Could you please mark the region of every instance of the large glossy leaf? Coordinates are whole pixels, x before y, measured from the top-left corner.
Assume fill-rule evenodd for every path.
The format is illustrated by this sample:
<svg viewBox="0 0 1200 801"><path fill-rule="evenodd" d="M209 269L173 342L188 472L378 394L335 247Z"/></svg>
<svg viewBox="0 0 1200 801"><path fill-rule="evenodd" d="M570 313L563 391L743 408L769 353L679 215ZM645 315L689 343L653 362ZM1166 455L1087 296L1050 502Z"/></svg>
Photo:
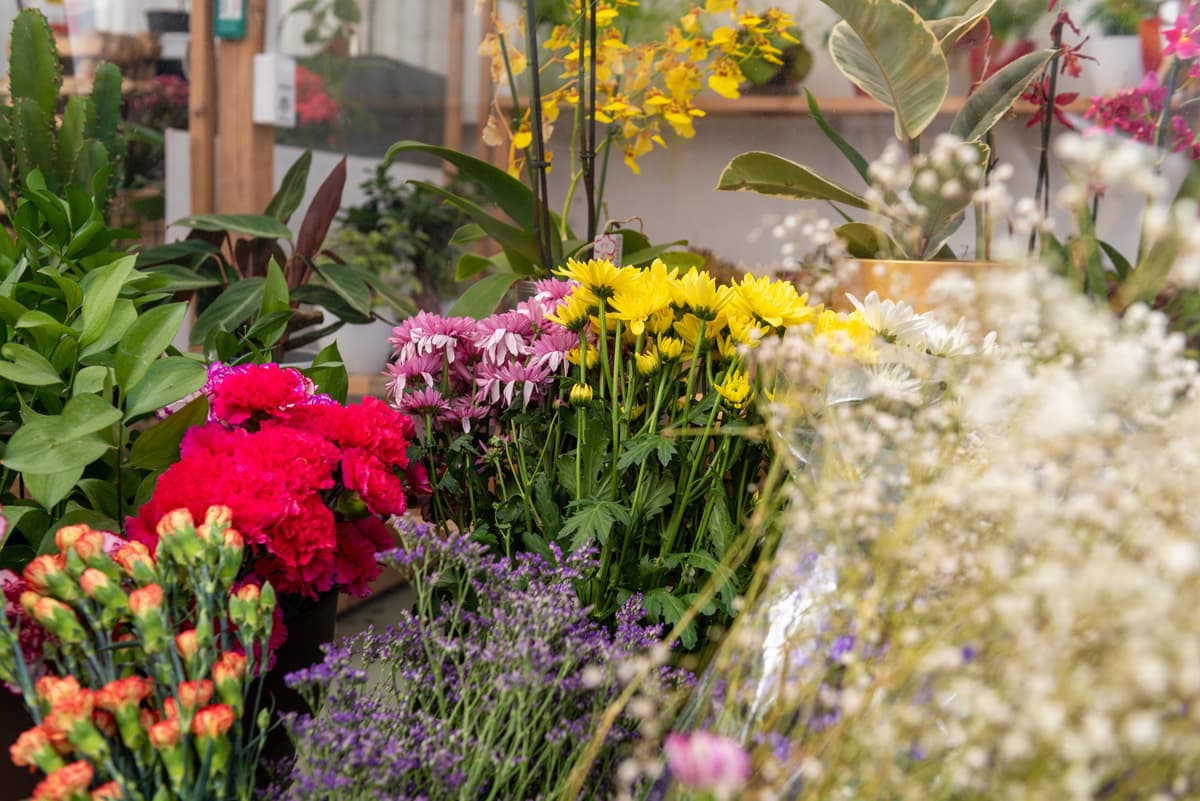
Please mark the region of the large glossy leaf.
<svg viewBox="0 0 1200 801"><path fill-rule="evenodd" d="M836 184L805 166L773 154L759 151L752 151L736 156L723 170L716 189L727 191L752 191L768 195L797 199L826 200L865 210L869 206L862 197Z"/></svg>
<svg viewBox="0 0 1200 801"><path fill-rule="evenodd" d="M136 260L136 256L127 256L89 273L83 280L84 298L80 318L81 325L80 338L80 346L86 346L98 340L105 331L113 312L116 301L122 289L133 271Z"/></svg>
<svg viewBox="0 0 1200 801"><path fill-rule="evenodd" d="M456 265L455 276L455 281L463 281L471 278L494 266L492 259L464 251L460 256Z"/></svg>
<svg viewBox="0 0 1200 801"><path fill-rule="evenodd" d="M344 300L353 309L363 315L370 315L372 296L370 287L359 277L353 268L330 262L318 264L316 269L327 285Z"/></svg>
<svg viewBox="0 0 1200 801"><path fill-rule="evenodd" d="M385 164L390 164L398 154L408 152L420 152L434 155L454 165L463 177L477 182L487 194L489 200L493 202L520 227L530 231L535 227L532 192L523 183L497 167L460 151L413 141L398 141L389 148L385 157Z"/></svg>
<svg viewBox="0 0 1200 801"><path fill-rule="evenodd" d="M116 381L120 387L127 389L137 384L143 377L153 361L160 357L178 332L187 311L187 303L178 302L157 307L142 313L129 328L117 346L114 364Z"/></svg>
<svg viewBox="0 0 1200 801"><path fill-rule="evenodd" d="M32 417L14 432L4 453L3 466L25 473L53 474L89 464L99 458L111 448L109 444L98 432L121 420L121 412L97 395L81 395L68 399L60 415Z"/></svg>
<svg viewBox="0 0 1200 801"><path fill-rule="evenodd" d="M962 38L980 24L997 0L976 0L963 14L938 20L930 20L926 23L938 39L944 54L948 54Z"/></svg>
<svg viewBox="0 0 1200 801"><path fill-rule="evenodd" d="M199 315L193 327L190 337L191 344L195 345L203 343L211 331L218 329L232 331L252 316L260 308L265 278L260 277L243 279L230 286Z"/></svg>
<svg viewBox="0 0 1200 801"><path fill-rule="evenodd" d="M126 400L125 418L128 422L148 413L156 411L200 389L204 384L207 377L207 368L203 363L183 356L172 356L156 360L150 366L142 380L129 391Z"/></svg>
<svg viewBox="0 0 1200 801"><path fill-rule="evenodd" d="M306 150L289 168L278 190L266 208L265 214L286 224L303 199L312 162L312 150Z"/></svg>
<svg viewBox="0 0 1200 801"><path fill-rule="evenodd" d="M492 216L476 203L460 197L441 187L425 182L414 182L441 197L447 202L463 211L504 248L509 256L510 264L514 270L526 275L534 275L538 273L536 265L540 258L537 245L532 234L527 230L516 228Z"/></svg>
<svg viewBox="0 0 1200 801"><path fill-rule="evenodd" d="M106 326L98 339L82 349L79 354L81 360L89 360L100 354L105 354L111 347L119 342L127 330L137 320L137 310L133 302L127 298L118 298L114 304Z"/></svg>
<svg viewBox="0 0 1200 801"><path fill-rule="evenodd" d="M493 313L507 292L522 276L515 273L496 273L480 280L468 288L455 303L449 311L447 316L465 316L480 319Z"/></svg>
<svg viewBox="0 0 1200 801"><path fill-rule="evenodd" d="M1012 106L1030 84L1043 70L1056 53L1052 50L1042 50L1027 54L1007 64L976 88L951 124L950 132L968 141L980 140Z"/></svg>
<svg viewBox="0 0 1200 801"><path fill-rule="evenodd" d="M280 221L268 215L252 214L208 214L189 216L176 221L173 225L184 227L200 231L242 234L257 237L291 240L291 230Z"/></svg>
<svg viewBox="0 0 1200 801"><path fill-rule="evenodd" d="M874 258L892 256L902 252L901 248L885 232L874 226L861 222L850 222L836 228L834 233L845 242L848 254L855 258Z"/></svg>
<svg viewBox="0 0 1200 801"><path fill-rule="evenodd" d="M348 375L336 342L331 342L316 355L310 368L301 369L303 373L316 384L319 390L341 403L345 403L347 399L349 382Z"/></svg>
<svg viewBox="0 0 1200 801"><path fill-rule="evenodd" d="M949 82L947 62L937 38L914 10L902 0L821 0L843 18L830 33L829 50L838 69L868 94L894 110L896 135L907 142L917 137L935 118L948 92Z"/></svg>

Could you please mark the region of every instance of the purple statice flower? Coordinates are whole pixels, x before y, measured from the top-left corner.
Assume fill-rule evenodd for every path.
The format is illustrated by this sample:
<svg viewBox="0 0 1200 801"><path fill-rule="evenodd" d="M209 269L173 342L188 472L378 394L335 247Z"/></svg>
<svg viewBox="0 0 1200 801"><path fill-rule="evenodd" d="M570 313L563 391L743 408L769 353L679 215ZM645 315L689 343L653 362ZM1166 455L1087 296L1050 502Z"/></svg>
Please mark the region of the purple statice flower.
<svg viewBox="0 0 1200 801"><path fill-rule="evenodd" d="M430 526L405 520L397 523L401 547L381 555L381 562L412 572L416 606L385 631L370 630L329 646L322 661L286 679L310 701L321 700L315 714L290 716L285 722L296 744L297 758L286 785L269 796L284 801L319 799L426 799L430 801L486 797L524 799L551 798L589 741L604 710L622 690L614 670L606 669L657 643L657 629L639 629L630 604L616 636L590 618L574 587L596 569L594 550L567 555L550 545L545 557L525 552L504 559L462 533L439 536ZM584 798L604 798L612 790L608 780L617 753L633 736L634 726L623 721L608 740ZM603 679L586 678L602 667Z"/></svg>

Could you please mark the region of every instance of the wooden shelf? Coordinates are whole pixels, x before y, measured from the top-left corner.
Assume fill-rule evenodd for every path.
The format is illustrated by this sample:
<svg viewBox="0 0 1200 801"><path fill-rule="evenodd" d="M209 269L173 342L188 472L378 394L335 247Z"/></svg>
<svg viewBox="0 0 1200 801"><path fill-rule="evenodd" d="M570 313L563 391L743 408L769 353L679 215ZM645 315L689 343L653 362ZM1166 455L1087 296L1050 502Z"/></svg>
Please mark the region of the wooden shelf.
<svg viewBox="0 0 1200 801"><path fill-rule="evenodd" d="M713 116L763 115L809 115L807 100L803 95L765 95L745 94L735 100L717 96L703 95L697 98L695 106ZM866 116L892 114L892 110L870 97L862 96L816 98L818 107L825 116ZM966 96L947 97L938 114L945 116L957 114L965 105ZM1079 99L1059 109L1080 114L1091 104L1085 99ZM1035 112L1035 105L1019 100L1013 107L1012 112L1019 115L1029 115Z"/></svg>

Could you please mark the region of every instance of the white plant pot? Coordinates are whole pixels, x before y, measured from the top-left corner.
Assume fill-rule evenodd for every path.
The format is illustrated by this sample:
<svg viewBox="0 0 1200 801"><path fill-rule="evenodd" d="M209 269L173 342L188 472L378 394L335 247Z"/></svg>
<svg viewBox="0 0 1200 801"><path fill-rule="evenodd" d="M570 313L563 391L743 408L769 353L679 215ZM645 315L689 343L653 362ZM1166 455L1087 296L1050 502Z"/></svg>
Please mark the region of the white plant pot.
<svg viewBox="0 0 1200 801"><path fill-rule="evenodd" d="M1096 38L1094 46L1087 49L1098 61L1085 63L1084 70L1089 96L1110 95L1118 91L1138 87L1145 74L1142 56L1141 38L1135 35L1107 35Z"/></svg>
<svg viewBox="0 0 1200 801"><path fill-rule="evenodd" d="M334 334L319 341L319 348L323 348L335 340L348 373L355 375L373 375L382 372L392 353L392 348L388 341L393 325L382 320L376 320L370 323L358 325L345 325Z"/></svg>

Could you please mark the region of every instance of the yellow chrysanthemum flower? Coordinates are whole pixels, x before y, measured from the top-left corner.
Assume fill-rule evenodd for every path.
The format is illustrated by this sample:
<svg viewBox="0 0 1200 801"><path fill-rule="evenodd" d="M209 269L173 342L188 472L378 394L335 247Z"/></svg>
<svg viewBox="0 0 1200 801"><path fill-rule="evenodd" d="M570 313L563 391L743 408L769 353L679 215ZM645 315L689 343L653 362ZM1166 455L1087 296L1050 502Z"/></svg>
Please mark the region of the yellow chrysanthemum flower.
<svg viewBox="0 0 1200 801"><path fill-rule="evenodd" d="M715 384L715 388L722 398L734 408L741 410L751 400L753 393L747 374L744 370L731 369L720 384Z"/></svg>
<svg viewBox="0 0 1200 801"><path fill-rule="evenodd" d="M800 325L812 321L818 310L806 304L807 295L800 295L790 282L771 279L766 276L756 278L747 274L740 282L733 285L728 312L731 317L742 315L751 318L763 326L778 329Z"/></svg>
<svg viewBox="0 0 1200 801"><path fill-rule="evenodd" d="M671 282L674 278L675 270L668 271L664 263L657 258L649 269L636 271L637 280L613 296L611 303L613 318L625 321L634 335L639 336L645 332L648 320L656 316L660 316L665 311L669 312L673 298Z"/></svg>
<svg viewBox="0 0 1200 801"><path fill-rule="evenodd" d="M655 348L655 351L661 360L665 362L673 361L679 358L683 351L684 344L682 340L675 337L668 336L658 338Z"/></svg>
<svg viewBox="0 0 1200 801"><path fill-rule="evenodd" d="M726 321L723 315L712 320L702 320L696 314L687 313L675 322L672 327L675 334L682 339L689 353L695 346L697 338L701 336L701 328L703 325L703 332L702 337L704 342L714 342L727 328Z"/></svg>
<svg viewBox="0 0 1200 801"><path fill-rule="evenodd" d="M579 291L573 291L572 293L564 297L552 312L546 315L547 319L564 327L571 331L578 332L584 328L588 322L591 309L589 301Z"/></svg>
<svg viewBox="0 0 1200 801"><path fill-rule="evenodd" d="M572 406L581 407L589 405L593 398L593 390L588 384L576 384L571 387L569 394L569 401Z"/></svg>
<svg viewBox="0 0 1200 801"><path fill-rule="evenodd" d="M661 365L658 353L654 351L648 351L644 353L639 353L635 355L635 361L637 372L643 376L649 376L656 372Z"/></svg>
<svg viewBox="0 0 1200 801"><path fill-rule="evenodd" d="M674 298L677 305L685 308L698 318L708 321L715 320L723 308L730 301L731 291L728 287L718 286L715 280L707 271L700 271L693 267L673 284Z"/></svg>
<svg viewBox="0 0 1200 801"><path fill-rule="evenodd" d="M585 262L573 259L568 259L566 266L553 271L557 275L578 282L584 290L597 298L608 300L619 292L627 291L634 285L637 271L631 268L618 267L608 260L599 259L591 259Z"/></svg>
<svg viewBox="0 0 1200 801"><path fill-rule="evenodd" d="M816 318L814 329L814 339L834 355L851 357L863 363L873 363L878 354L874 346L875 334L860 313L840 314L831 310L823 310Z"/></svg>
<svg viewBox="0 0 1200 801"><path fill-rule="evenodd" d="M599 359L599 355L597 349L588 344L586 351L587 368L591 368L595 367ZM580 354L580 349L578 347L570 349L566 354L567 361L574 365L579 366L581 357Z"/></svg>

